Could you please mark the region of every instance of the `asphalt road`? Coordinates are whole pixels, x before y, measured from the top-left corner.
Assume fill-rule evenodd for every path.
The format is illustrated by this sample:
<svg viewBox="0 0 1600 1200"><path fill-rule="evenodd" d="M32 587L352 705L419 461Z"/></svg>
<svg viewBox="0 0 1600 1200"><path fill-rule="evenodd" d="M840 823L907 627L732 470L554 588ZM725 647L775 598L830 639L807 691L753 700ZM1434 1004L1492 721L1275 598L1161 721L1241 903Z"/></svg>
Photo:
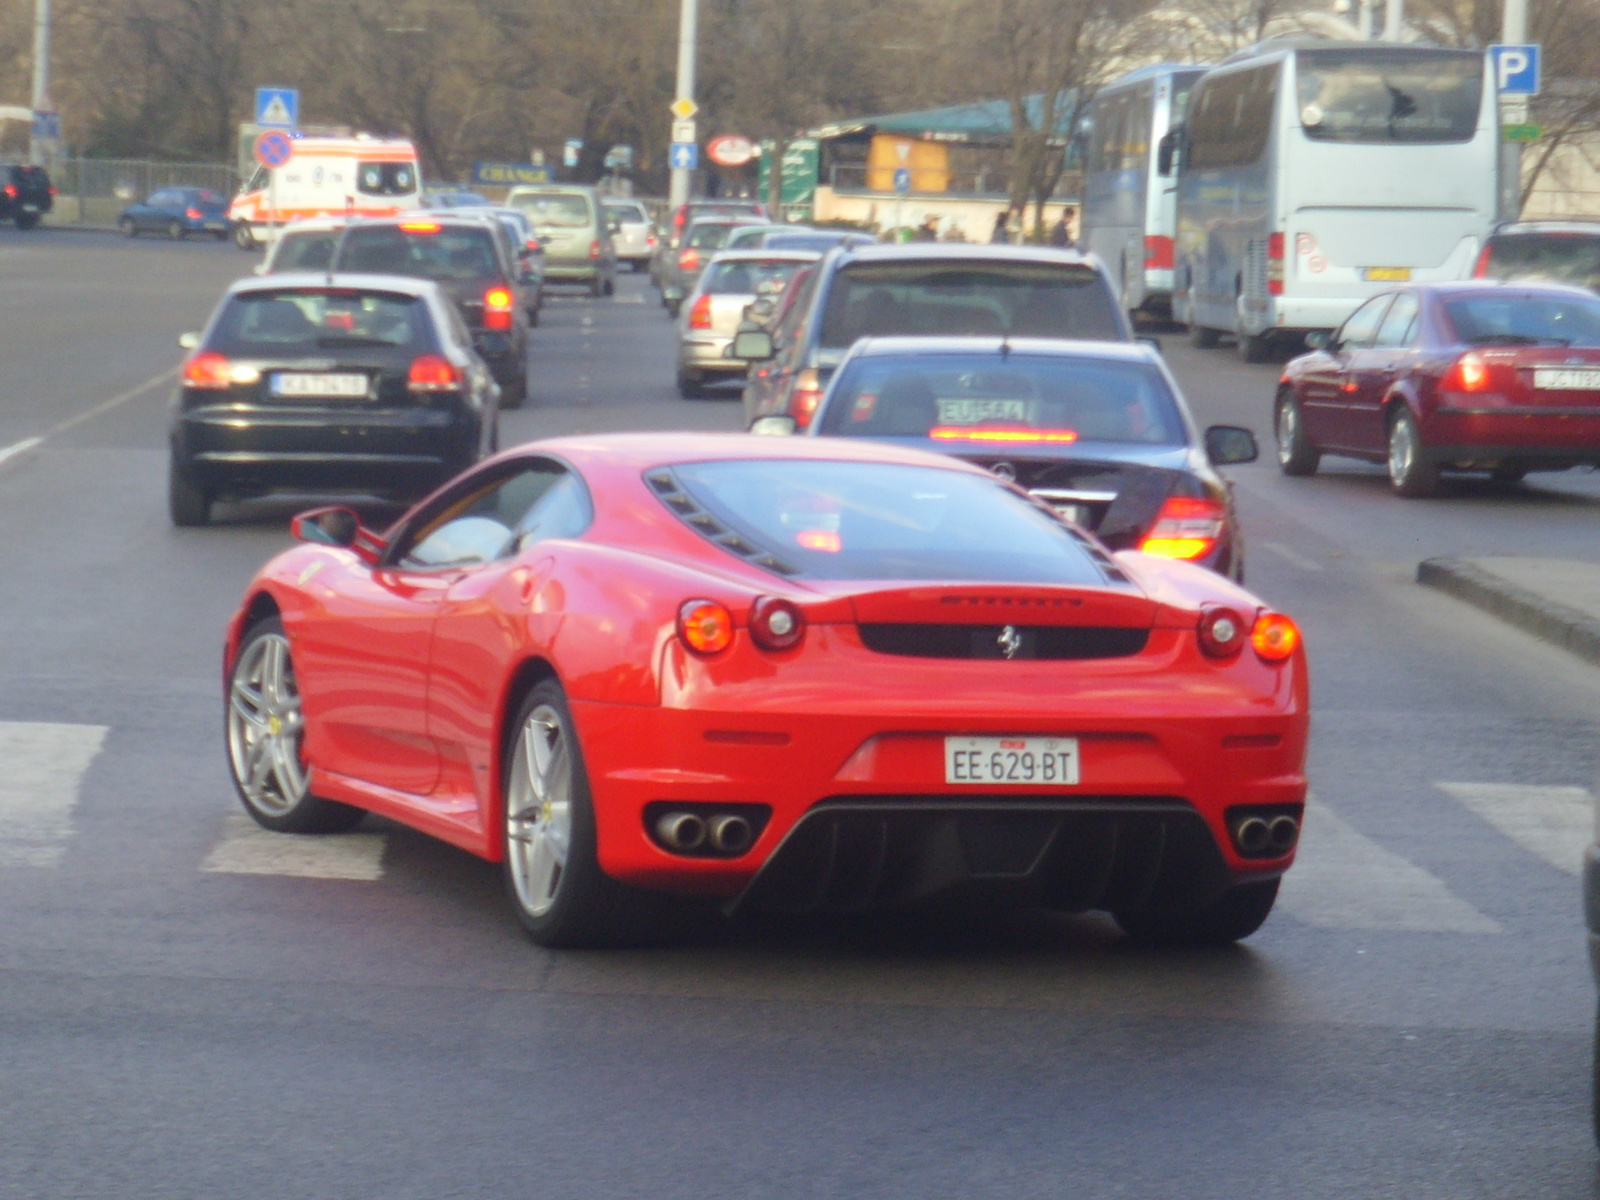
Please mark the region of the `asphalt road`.
<svg viewBox="0 0 1600 1200"><path fill-rule="evenodd" d="M1596 1195L1587 1092L1594 1010L1574 870L1600 750L1600 673L1411 581L1421 557L1515 553L1600 559L1600 476L1544 478L1513 488L1470 483L1431 503L1394 500L1373 468L1334 464L1312 480L1283 479L1269 463L1236 469L1252 586L1303 623L1314 673L1313 805L1302 855L1273 918L1243 947L1219 953L1134 952L1103 919L1020 915L995 924L929 918L703 928L661 948L621 953L546 953L519 936L490 865L379 820L322 847L251 832L229 788L221 748L219 653L224 624L254 566L285 543L286 502L234 506L211 529L174 531L164 515L165 421L178 332L201 323L222 285L255 261L228 246L0 231L0 957L0 1197L755 1197L1402 1197L1408 1200ZM554 298L534 339L535 384L528 408L504 418L502 442L589 429L737 427L733 400L680 401L673 387L671 327L642 279L623 277L616 301ZM1275 368L1240 366L1226 350L1194 351L1168 335L1168 354L1201 419L1267 426Z"/></svg>

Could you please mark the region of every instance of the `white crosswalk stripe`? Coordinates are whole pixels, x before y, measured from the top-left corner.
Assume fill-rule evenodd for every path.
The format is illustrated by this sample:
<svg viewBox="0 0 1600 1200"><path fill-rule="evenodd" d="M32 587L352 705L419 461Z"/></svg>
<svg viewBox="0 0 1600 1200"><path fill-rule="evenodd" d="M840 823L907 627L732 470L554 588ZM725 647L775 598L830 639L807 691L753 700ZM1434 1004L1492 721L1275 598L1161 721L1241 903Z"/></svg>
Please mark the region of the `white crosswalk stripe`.
<svg viewBox="0 0 1600 1200"><path fill-rule="evenodd" d="M1451 892L1439 878L1355 830L1326 806L1309 799L1297 861L1285 877L1278 902L1283 909L1304 923L1324 929L1473 934L1500 933L1499 924Z"/></svg>
<svg viewBox="0 0 1600 1200"><path fill-rule="evenodd" d="M72 834L72 814L78 800L80 780L101 749L107 730L104 726L0 721L0 866L53 867L59 864Z"/></svg>
<svg viewBox="0 0 1600 1200"><path fill-rule="evenodd" d="M280 834L264 829L244 813L229 814L221 841L216 844L201 867L204 872L368 881L381 879L386 834L363 832L329 835Z"/></svg>
<svg viewBox="0 0 1600 1200"><path fill-rule="evenodd" d="M1437 782L1439 788L1526 849L1557 868L1575 876L1581 874L1584 849L1592 838L1595 827L1594 798L1582 787Z"/></svg>

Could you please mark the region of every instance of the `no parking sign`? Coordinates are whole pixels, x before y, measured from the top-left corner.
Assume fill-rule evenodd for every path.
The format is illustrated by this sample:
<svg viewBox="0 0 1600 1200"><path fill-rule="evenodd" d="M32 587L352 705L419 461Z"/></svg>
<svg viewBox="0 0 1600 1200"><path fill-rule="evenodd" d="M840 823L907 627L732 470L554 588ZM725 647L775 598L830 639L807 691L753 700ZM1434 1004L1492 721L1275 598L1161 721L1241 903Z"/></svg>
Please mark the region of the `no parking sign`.
<svg viewBox="0 0 1600 1200"><path fill-rule="evenodd" d="M293 154L293 143L286 133L276 130L268 130L259 134L254 143L254 156L259 165L270 169L282 167L289 162Z"/></svg>

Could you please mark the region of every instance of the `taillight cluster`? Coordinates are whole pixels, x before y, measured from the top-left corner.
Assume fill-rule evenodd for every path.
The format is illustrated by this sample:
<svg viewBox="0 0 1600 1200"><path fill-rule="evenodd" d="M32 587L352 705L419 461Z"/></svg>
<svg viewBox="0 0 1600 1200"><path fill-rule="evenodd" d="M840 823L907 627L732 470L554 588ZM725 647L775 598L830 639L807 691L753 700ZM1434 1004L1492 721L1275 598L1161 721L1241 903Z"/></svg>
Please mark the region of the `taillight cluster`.
<svg viewBox="0 0 1600 1200"><path fill-rule="evenodd" d="M483 303L483 328L492 331L508 331L512 328L514 312L514 296L508 288L497 286L488 289L485 293Z"/></svg>
<svg viewBox="0 0 1600 1200"><path fill-rule="evenodd" d="M234 381L234 369L227 357L215 351L204 351L191 356L184 365L182 373L182 387L201 390L222 390L231 387Z"/></svg>
<svg viewBox="0 0 1600 1200"><path fill-rule="evenodd" d="M689 600L680 606L677 621L678 635L687 647L699 655L712 656L720 653L732 645L735 629L734 617L729 607L715 600L698 598ZM762 649L777 652L793 649L804 639L805 617L795 604L778 597L760 597L751 606L746 628L753 642Z"/></svg>
<svg viewBox="0 0 1600 1200"><path fill-rule="evenodd" d="M1208 497L1169 496L1138 547L1144 552L1163 557L1186 560L1201 560L1214 550L1225 531L1227 514L1224 502Z"/></svg>
<svg viewBox="0 0 1600 1200"><path fill-rule="evenodd" d="M788 414L793 417L799 430L807 428L821 401L824 389L818 371L813 368L806 368L797 373L788 404Z"/></svg>
<svg viewBox="0 0 1600 1200"><path fill-rule="evenodd" d="M593 240L590 245L588 255L591 260L597 260L601 258L602 252L601 242L598 240Z"/></svg>
<svg viewBox="0 0 1600 1200"><path fill-rule="evenodd" d="M712 314L712 300L709 294L701 295L691 309L688 321L689 328L693 330L709 330L713 327Z"/></svg>
<svg viewBox="0 0 1600 1200"><path fill-rule="evenodd" d="M678 263L680 270L687 271L693 271L698 267L699 257L696 249L689 247L679 252Z"/></svg>
<svg viewBox="0 0 1600 1200"><path fill-rule="evenodd" d="M185 215L189 220L200 220L203 215L201 210L194 207L186 208Z"/></svg>
<svg viewBox="0 0 1600 1200"><path fill-rule="evenodd" d="M410 392L427 393L457 390L461 385L461 372L454 364L439 355L423 355L413 359L408 372L407 387Z"/></svg>
<svg viewBox="0 0 1600 1200"><path fill-rule="evenodd" d="M1266 279L1267 290L1270 295L1279 296L1283 294L1285 273L1284 267L1285 249L1285 236L1282 231L1269 233L1267 244Z"/></svg>
<svg viewBox="0 0 1600 1200"><path fill-rule="evenodd" d="M1201 612L1196 635L1202 652L1209 658L1231 659L1240 654L1247 640L1260 660L1270 663L1284 662L1295 653L1300 643L1300 633L1294 622L1283 614L1261 610L1250 623L1239 612L1224 606L1206 606Z"/></svg>
<svg viewBox="0 0 1600 1200"><path fill-rule="evenodd" d="M1463 354L1448 368L1439 385L1441 390L1449 392L1484 392L1494 390L1494 370L1478 353L1469 351Z"/></svg>
<svg viewBox="0 0 1600 1200"><path fill-rule="evenodd" d="M1487 278L1488 270L1492 255L1492 248L1491 244L1486 243L1481 250L1476 260L1471 274L1473 278Z"/></svg>

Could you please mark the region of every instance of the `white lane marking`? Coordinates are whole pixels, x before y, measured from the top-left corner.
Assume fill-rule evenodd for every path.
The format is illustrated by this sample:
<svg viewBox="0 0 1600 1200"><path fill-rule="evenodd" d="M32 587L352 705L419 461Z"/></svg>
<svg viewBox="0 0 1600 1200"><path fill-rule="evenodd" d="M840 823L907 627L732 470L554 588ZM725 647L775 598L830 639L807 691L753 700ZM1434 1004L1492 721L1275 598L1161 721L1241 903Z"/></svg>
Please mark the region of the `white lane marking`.
<svg viewBox="0 0 1600 1200"><path fill-rule="evenodd" d="M1311 572L1320 572L1324 569L1322 565L1308 558L1287 546L1274 542L1262 542L1263 548L1272 552L1299 569Z"/></svg>
<svg viewBox="0 0 1600 1200"><path fill-rule="evenodd" d="M328 835L279 834L263 828L246 814L236 813L226 819L223 839L214 847L201 867L204 872L368 881L381 879L386 835L379 833L352 833Z"/></svg>
<svg viewBox="0 0 1600 1200"><path fill-rule="evenodd" d="M30 437L0 450L0 465L12 458L25 453L42 443L43 437Z"/></svg>
<svg viewBox="0 0 1600 1200"><path fill-rule="evenodd" d="M1595 826L1594 799L1586 789L1573 786L1546 786L1439 782L1435 785L1527 850L1561 870L1575 876L1581 875L1584 849L1591 840Z"/></svg>
<svg viewBox="0 0 1600 1200"><path fill-rule="evenodd" d="M1278 903L1293 916L1308 924L1325 929L1476 934L1500 933L1498 923L1449 891L1440 879L1355 830L1323 804L1309 800L1297 860L1284 878Z"/></svg>
<svg viewBox="0 0 1600 1200"><path fill-rule="evenodd" d="M71 815L78 798L80 781L101 748L107 731L104 726L14 722L0 722L0 866L54 867L59 864L72 833Z"/></svg>
<svg viewBox="0 0 1600 1200"><path fill-rule="evenodd" d="M617 304L633 304L642 305L645 301L645 296L638 294L617 294L612 297L612 303Z"/></svg>

